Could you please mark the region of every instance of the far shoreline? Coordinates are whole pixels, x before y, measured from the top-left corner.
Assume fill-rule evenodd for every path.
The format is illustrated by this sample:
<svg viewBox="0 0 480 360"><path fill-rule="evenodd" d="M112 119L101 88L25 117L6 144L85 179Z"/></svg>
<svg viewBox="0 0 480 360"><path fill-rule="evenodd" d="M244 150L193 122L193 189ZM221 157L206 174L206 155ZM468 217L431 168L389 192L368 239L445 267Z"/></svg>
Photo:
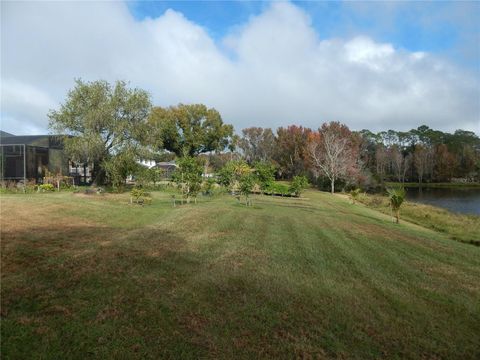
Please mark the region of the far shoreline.
<svg viewBox="0 0 480 360"><path fill-rule="evenodd" d="M480 182L460 183L448 183L444 182L440 183L412 183L404 182L406 183L398 182L384 182L385 187L394 187L417 188L457 188L455 189L462 188L480 188Z"/></svg>

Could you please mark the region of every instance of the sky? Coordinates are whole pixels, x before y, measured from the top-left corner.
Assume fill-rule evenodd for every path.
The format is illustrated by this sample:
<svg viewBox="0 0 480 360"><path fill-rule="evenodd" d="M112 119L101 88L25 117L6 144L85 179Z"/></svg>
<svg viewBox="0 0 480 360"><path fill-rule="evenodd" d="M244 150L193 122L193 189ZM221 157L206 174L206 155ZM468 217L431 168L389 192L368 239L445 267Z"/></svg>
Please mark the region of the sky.
<svg viewBox="0 0 480 360"><path fill-rule="evenodd" d="M271 2L227 1L191 2L147 2L96 1L17 2L1 1L1 129L16 134L39 134L48 132L48 110L58 109L77 77L87 81L102 79L109 81L124 80L131 86L148 90L154 106L168 106L180 103L201 103L219 110L224 121L234 125L237 131L250 126L277 127L295 124L315 128L328 121L340 121L355 130L408 130L424 124L443 131L470 130L480 135L480 1L435 2L360 2L281 1Z"/></svg>

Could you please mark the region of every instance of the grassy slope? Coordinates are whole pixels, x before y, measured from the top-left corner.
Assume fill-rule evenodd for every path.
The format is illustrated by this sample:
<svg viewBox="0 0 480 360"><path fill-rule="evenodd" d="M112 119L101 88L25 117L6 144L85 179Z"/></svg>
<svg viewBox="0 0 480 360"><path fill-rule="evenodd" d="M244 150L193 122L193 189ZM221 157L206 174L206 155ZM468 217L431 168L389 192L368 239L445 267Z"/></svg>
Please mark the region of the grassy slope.
<svg viewBox="0 0 480 360"><path fill-rule="evenodd" d="M253 208L245 208L228 196L189 206L172 208L165 194L157 193L153 205L144 208L127 205L127 196L112 196L86 198L71 194L2 195L2 358L159 358L290 358L294 357L343 358L454 358L471 359L480 357L480 248L447 239L444 235L408 223L393 225L387 216L362 206L353 206L341 198L313 191L306 194L309 200L273 198L258 198Z"/></svg>
<svg viewBox="0 0 480 360"><path fill-rule="evenodd" d="M444 234L453 240L469 243L480 246L480 216L476 215L457 214L441 208L423 204L405 201L402 205L400 213L402 218L408 221L424 227L429 228ZM385 196L362 194L359 197L359 201L372 208L387 214L391 214L388 198Z"/></svg>

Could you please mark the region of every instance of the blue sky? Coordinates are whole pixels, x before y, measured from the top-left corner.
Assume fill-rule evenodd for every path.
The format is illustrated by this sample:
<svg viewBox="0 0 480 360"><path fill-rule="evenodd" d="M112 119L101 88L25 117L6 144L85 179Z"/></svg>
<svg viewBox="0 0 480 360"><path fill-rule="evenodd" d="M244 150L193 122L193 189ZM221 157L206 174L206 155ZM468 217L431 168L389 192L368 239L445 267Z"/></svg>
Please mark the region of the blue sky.
<svg viewBox="0 0 480 360"><path fill-rule="evenodd" d="M219 110L225 122L233 124L238 131L249 126L277 127L295 124L316 128L326 121L339 121L356 130L367 128L376 131L392 129L408 130L424 124L447 132L460 128L480 132L480 1L432 2L421 1L347 2L287 2L211 1L207 2L37 1L1 1L1 129L18 135L48 132L48 111L59 107L77 77L87 81L102 79L109 81L125 80L131 85L149 91L154 106L166 106L182 103L202 103Z"/></svg>
<svg viewBox="0 0 480 360"><path fill-rule="evenodd" d="M412 51L427 51L443 56L470 68L480 70L480 1L441 1L363 2L317 1L292 1L292 3L306 11L311 18L312 24L321 38L344 37L361 34L368 35L379 41L392 43L395 47ZM269 6L269 2L255 1L134 1L127 2L129 10L139 21L147 17L155 18L164 14L167 9L173 9L184 14L187 18L204 27L215 40L219 41L234 28L246 23L250 17L260 14L265 8ZM465 52L464 47L470 48Z"/></svg>

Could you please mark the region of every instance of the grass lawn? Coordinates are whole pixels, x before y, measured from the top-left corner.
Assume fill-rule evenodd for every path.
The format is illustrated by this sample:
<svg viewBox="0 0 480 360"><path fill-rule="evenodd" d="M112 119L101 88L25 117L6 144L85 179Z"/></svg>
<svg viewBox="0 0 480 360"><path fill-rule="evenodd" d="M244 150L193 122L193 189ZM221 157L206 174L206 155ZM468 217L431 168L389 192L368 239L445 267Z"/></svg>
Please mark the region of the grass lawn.
<svg viewBox="0 0 480 360"><path fill-rule="evenodd" d="M83 196L66 193L1 196L1 351L2 359L172 358L177 359L219 358L228 359L260 358L421 359L480 359L480 247L453 241L444 234L409 223L392 224L388 216L362 205L352 205L341 197L309 190L304 199L257 197L253 207L247 208L228 195L201 201L196 205L172 207L169 193L155 193L152 205L143 207L128 204L128 195Z"/></svg>
<svg viewBox="0 0 480 360"><path fill-rule="evenodd" d="M462 214L457 214L441 208L413 202L405 201L401 207L401 218L410 222L436 231L444 234L453 240L455 240L480 246L480 216L476 215ZM384 196L377 195L361 194L358 199L362 203L372 208L387 214L391 214L391 210L388 198Z"/></svg>

